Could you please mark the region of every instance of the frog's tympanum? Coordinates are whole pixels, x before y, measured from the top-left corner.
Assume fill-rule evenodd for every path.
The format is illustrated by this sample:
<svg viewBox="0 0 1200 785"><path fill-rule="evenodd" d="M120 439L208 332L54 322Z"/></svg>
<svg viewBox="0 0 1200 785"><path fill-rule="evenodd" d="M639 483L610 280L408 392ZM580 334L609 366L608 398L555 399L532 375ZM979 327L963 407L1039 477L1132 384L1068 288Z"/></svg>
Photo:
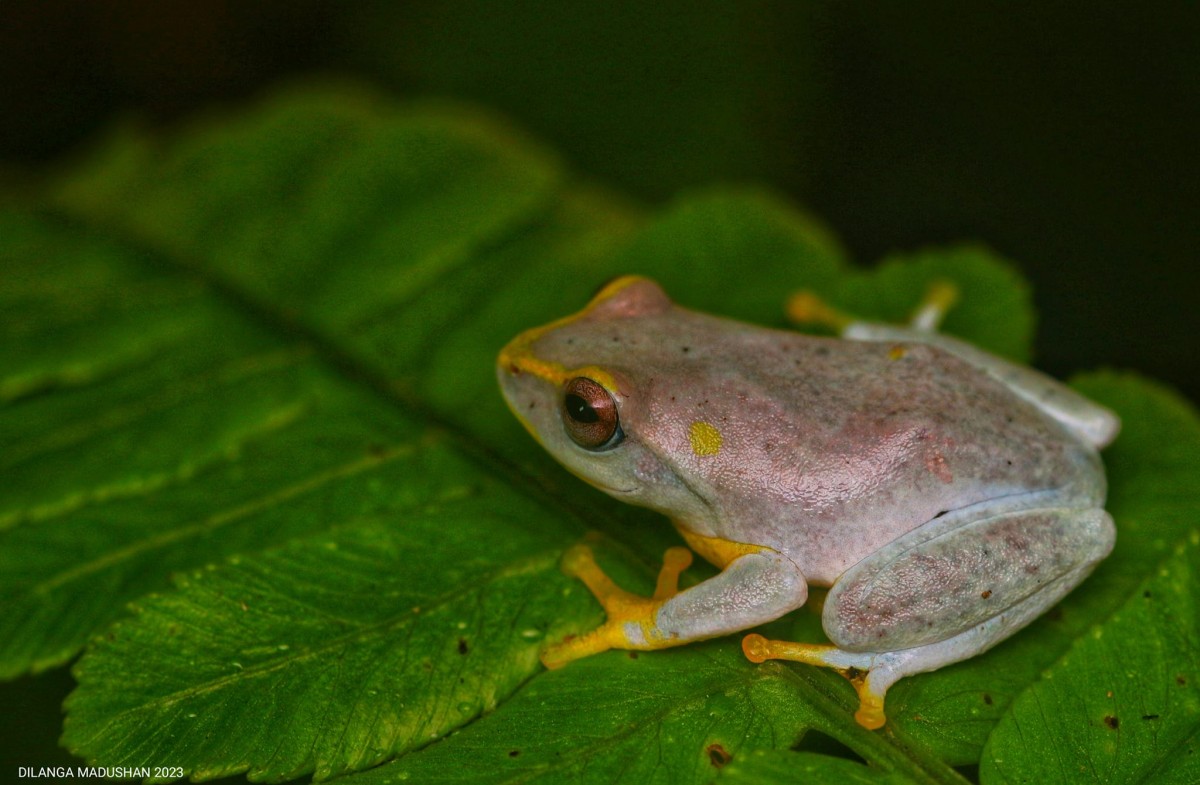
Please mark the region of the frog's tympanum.
<svg viewBox="0 0 1200 785"><path fill-rule="evenodd" d="M692 558L685 547L668 550L654 596L640 597L618 588L598 567L586 545L569 549L563 567L583 580L608 613L604 626L545 649L542 661L550 668L611 648L652 651L756 627L804 605L810 585L829 587L821 617L831 645L772 641L752 633L742 643L750 660L782 659L832 667L851 677L861 700L856 720L868 729L884 725L884 693L898 679L973 657L1021 629L1079 584L1114 545L1114 524L1105 510L1106 480L1098 452L1119 430L1117 417L1054 380L936 332L950 290L936 289L908 328L853 321L809 296L792 300L794 316L837 324L841 340L763 328L680 308L650 279L627 276L611 282L579 313L521 334L499 354L498 377L508 404L530 433L571 472L617 498L668 515L689 547L722 570L718 575L680 592L677 580Z"/></svg>

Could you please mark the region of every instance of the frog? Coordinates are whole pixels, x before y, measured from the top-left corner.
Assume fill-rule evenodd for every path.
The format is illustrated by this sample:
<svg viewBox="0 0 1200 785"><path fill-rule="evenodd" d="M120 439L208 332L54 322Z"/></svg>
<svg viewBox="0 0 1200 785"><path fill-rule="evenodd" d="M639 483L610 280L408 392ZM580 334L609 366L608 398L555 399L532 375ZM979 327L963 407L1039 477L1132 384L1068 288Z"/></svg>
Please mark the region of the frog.
<svg viewBox="0 0 1200 785"><path fill-rule="evenodd" d="M618 500L661 512L687 544L666 550L653 594L645 597L622 589L599 567L590 544L578 543L563 554L563 571L581 580L607 613L602 626L544 647L540 660L550 669L611 649L654 651L753 629L806 605L810 588L827 589L819 612L828 643L771 640L752 632L742 639L743 654L753 663L782 660L835 669L851 680L858 696L857 723L872 731L886 724L885 696L895 681L977 656L1027 626L1080 584L1115 546L1115 526L1105 506L1108 485L1099 451L1116 437L1121 423L1114 413L1044 373L993 354L937 329L957 296L954 285L937 281L908 324L879 323L847 316L811 293L799 292L786 305L793 321L832 326L832 336L756 325L679 306L649 277L626 274L606 284L579 312L521 333L500 350L496 369L503 397L520 423L565 469ZM720 571L684 589L679 586L695 552Z"/></svg>

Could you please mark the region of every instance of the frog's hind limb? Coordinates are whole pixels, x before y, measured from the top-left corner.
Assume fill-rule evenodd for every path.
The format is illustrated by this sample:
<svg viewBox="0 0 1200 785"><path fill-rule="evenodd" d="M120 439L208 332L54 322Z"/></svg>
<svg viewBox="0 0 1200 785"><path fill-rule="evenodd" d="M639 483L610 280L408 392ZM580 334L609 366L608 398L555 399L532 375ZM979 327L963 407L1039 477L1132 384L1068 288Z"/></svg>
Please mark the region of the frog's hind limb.
<svg viewBox="0 0 1200 785"><path fill-rule="evenodd" d="M802 605L807 597L807 583L795 564L779 553L765 548L734 558L719 575L679 592L678 577L691 563L691 552L681 547L667 549L653 597L645 597L622 590L597 566L591 549L585 545L576 545L564 555L563 566L565 573L581 579L607 612L607 620L599 628L548 647L540 655L547 668L558 668L573 660L612 649L649 650L667 648L743 630L770 621Z"/></svg>
<svg viewBox="0 0 1200 785"><path fill-rule="evenodd" d="M816 666L833 668L850 680L858 695L860 704L854 716L857 722L869 730L874 730L885 725L884 698L888 685L880 686L870 682L878 655L846 651L830 644L811 644L767 639L755 632L744 637L742 645L743 653L751 662L762 663L769 659L780 659Z"/></svg>
<svg viewBox="0 0 1200 785"><path fill-rule="evenodd" d="M747 635L743 641L743 652L753 662L760 663L768 659L780 659L833 668L851 681L861 702L854 719L867 730L875 730L886 724L885 699L887 690L901 678L933 670L972 657L1004 639L1039 616L1047 607L1040 597L1030 597L1008 610L1005 614L942 642L900 651L875 654L846 651L832 645L806 644L766 639L756 634ZM1064 576L1048 587L1059 598L1084 579L1093 566L1087 565Z"/></svg>
<svg viewBox="0 0 1200 785"><path fill-rule="evenodd" d="M782 659L835 668L852 680L861 702L855 720L872 730L885 724L884 700L887 689L902 677L933 670L977 655L1024 627L1078 585L1111 550L1115 536L1111 517L1101 509L1062 508L998 510L990 515L994 502L953 512L892 542L875 556L850 568L833 584L823 614L823 625L833 645L815 645L767 640L754 634L743 640L743 650L750 660Z"/></svg>
<svg viewBox="0 0 1200 785"><path fill-rule="evenodd" d="M811 290L800 290L790 296L785 307L787 318L797 325L818 324L842 333L851 326L861 322L858 318L831 305ZM909 329L919 332L936 332L946 314L959 299L958 289L951 281L936 280L930 284L924 297L910 319Z"/></svg>

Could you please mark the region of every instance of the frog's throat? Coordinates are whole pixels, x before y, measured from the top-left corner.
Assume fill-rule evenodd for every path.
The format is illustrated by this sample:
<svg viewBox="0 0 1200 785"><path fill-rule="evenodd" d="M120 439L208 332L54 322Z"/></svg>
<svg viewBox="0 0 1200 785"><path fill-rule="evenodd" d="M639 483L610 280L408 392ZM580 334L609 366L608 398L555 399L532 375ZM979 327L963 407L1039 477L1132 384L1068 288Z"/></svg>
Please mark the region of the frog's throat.
<svg viewBox="0 0 1200 785"><path fill-rule="evenodd" d="M500 367L512 374L529 373L556 386L561 386L571 379L582 376L594 380L613 394L618 393L616 381L610 372L595 366L586 366L575 368L568 368L562 364L537 357L532 350L532 345L544 335L587 316L599 305L631 285L646 279L642 276L626 275L617 278L605 285L582 310L539 327L532 328L521 333L501 350L497 362Z"/></svg>

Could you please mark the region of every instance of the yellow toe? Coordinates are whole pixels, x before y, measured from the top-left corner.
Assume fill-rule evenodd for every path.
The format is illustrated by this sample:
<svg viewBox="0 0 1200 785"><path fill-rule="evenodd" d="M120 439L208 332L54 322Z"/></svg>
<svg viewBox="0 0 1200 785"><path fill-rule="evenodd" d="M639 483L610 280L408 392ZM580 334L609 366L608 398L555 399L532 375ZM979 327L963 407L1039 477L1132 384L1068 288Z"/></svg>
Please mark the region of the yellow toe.
<svg viewBox="0 0 1200 785"><path fill-rule="evenodd" d="M548 669L558 668L574 660L614 648L648 650L670 646L675 642L657 635L654 620L656 613L664 602L677 594L680 575L692 562L692 554L687 548L673 547L665 553L654 596L647 598L621 589L603 571L596 562L591 548L583 544L570 547L564 554L561 565L564 573L581 580L605 610L608 620L599 627L585 634L570 636L558 643L547 647L541 652L541 660ZM635 639L630 639L631 629Z"/></svg>

